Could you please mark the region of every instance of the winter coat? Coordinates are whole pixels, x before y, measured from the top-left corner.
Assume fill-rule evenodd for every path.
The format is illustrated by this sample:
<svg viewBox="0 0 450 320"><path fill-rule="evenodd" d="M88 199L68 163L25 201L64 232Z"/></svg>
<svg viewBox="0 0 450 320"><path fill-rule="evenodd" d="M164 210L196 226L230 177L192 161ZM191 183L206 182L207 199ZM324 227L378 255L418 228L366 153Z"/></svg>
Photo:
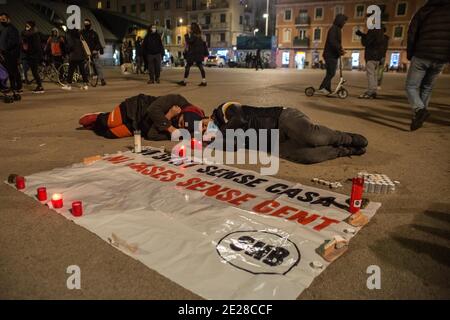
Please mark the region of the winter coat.
<svg viewBox="0 0 450 320"><path fill-rule="evenodd" d="M365 61L380 61L384 57L386 53L385 48L385 43L384 34L382 29L372 29L368 30L367 34L361 34L361 42L365 49Z"/></svg>
<svg viewBox="0 0 450 320"><path fill-rule="evenodd" d="M228 103L222 104L213 111L213 120L224 134L226 129L241 129L245 130L249 129L253 129L257 130L262 129L278 129L278 123L279 117L284 107L258 107Z"/></svg>
<svg viewBox="0 0 450 320"><path fill-rule="evenodd" d="M424 59L445 63L450 61L450 1L446 0L429 0L423 7L419 9L411 21L408 32L407 47L407 57L410 61L413 56Z"/></svg>
<svg viewBox="0 0 450 320"><path fill-rule="evenodd" d="M80 34L79 30L74 29L68 31L66 37L67 35L67 49L69 56L69 61L82 61L87 59L88 57L83 47L82 43L80 39Z"/></svg>
<svg viewBox="0 0 450 320"><path fill-rule="evenodd" d="M163 55L164 53L164 47L162 42L161 37L157 32L151 32L147 33L143 40L142 47L144 56L151 55L156 55L158 54Z"/></svg>
<svg viewBox="0 0 450 320"><path fill-rule="evenodd" d="M88 29L82 29L81 34L84 39L87 43L89 47L91 52L96 51L101 53L99 54L103 54L103 48L100 42L97 32L91 29L87 30Z"/></svg>
<svg viewBox="0 0 450 320"><path fill-rule="evenodd" d="M330 58L332 59L336 59L340 57L343 51L342 44L342 29L347 19L346 15L341 14L336 15L336 16L332 26L328 31L325 46L323 56L326 59Z"/></svg>
<svg viewBox="0 0 450 320"><path fill-rule="evenodd" d="M18 60L20 56L20 47L21 41L19 31L11 23L7 25L9 26L4 27L0 34L0 50L5 57L10 57L10 58Z"/></svg>
<svg viewBox="0 0 450 320"><path fill-rule="evenodd" d="M58 35L54 36L50 36L47 41L46 48L46 52L49 52L52 56L56 57L60 57L65 55L65 41L63 37Z"/></svg>
<svg viewBox="0 0 450 320"><path fill-rule="evenodd" d="M31 61L35 61L39 62L42 60L43 56L43 52L40 39L40 35L36 32L31 30L28 31L26 30L22 32L22 49L25 55L25 59Z"/></svg>
<svg viewBox="0 0 450 320"><path fill-rule="evenodd" d="M185 58L186 58L188 62L201 62L204 60L206 51L206 45L204 41L202 39L200 35L198 35L190 33L185 35L185 41L187 45L187 48Z"/></svg>

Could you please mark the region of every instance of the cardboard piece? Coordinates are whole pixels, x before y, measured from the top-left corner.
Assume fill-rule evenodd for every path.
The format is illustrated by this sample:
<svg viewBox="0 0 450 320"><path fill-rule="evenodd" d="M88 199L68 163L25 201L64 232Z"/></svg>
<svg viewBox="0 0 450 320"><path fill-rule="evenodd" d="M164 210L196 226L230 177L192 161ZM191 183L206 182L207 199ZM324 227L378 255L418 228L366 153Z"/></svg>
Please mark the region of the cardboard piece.
<svg viewBox="0 0 450 320"><path fill-rule="evenodd" d="M333 239L325 240L325 242L316 250L318 254L322 256L326 261L331 262L335 260L341 256L348 248L348 241L340 236L334 236Z"/></svg>

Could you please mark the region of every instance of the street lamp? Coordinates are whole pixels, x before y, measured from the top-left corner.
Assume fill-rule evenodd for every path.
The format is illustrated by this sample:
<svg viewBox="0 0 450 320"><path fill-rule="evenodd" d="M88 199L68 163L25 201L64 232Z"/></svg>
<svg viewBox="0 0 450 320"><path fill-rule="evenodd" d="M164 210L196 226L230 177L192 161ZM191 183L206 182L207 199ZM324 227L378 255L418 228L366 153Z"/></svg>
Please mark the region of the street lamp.
<svg viewBox="0 0 450 320"><path fill-rule="evenodd" d="M183 19L181 17L179 20L180 25L181 24L183 23Z"/></svg>
<svg viewBox="0 0 450 320"><path fill-rule="evenodd" d="M267 0L266 5L266 13L262 17L266 19L265 28L265 36L268 36L268 27L269 11L269 0Z"/></svg>

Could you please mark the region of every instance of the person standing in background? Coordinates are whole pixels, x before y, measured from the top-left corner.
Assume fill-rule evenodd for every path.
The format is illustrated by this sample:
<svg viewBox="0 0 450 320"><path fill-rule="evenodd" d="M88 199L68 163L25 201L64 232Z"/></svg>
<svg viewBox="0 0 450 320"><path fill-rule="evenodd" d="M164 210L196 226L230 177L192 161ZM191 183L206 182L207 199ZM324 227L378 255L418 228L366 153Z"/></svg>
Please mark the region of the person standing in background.
<svg viewBox="0 0 450 320"><path fill-rule="evenodd" d="M77 29L72 29L67 31L67 48L69 59L69 67L68 71L67 84L63 85L62 90L72 90L72 86L73 76L76 68L78 68L82 76L83 81L83 85L81 87L82 90L88 90L88 81L87 70L85 66L86 62L88 58L86 51L85 51L81 41L81 32Z"/></svg>
<svg viewBox="0 0 450 320"><path fill-rule="evenodd" d="M407 48L407 58L411 61L406 80L406 93L413 112L413 116L410 128L411 132L419 129L430 115L427 109L430 100L433 87L438 76L450 60L450 2L447 0L429 0L423 7L419 9L412 19L408 29Z"/></svg>
<svg viewBox="0 0 450 320"><path fill-rule="evenodd" d="M107 84L104 78L103 70L102 66L100 62L100 55L103 55L104 51L99 39L97 32L92 29L92 24L90 19L84 19L84 29L81 31L81 35L87 43L91 52L91 57L94 64L97 75L101 81L101 85L104 86Z"/></svg>
<svg viewBox="0 0 450 320"><path fill-rule="evenodd" d="M161 61L164 54L164 47L160 36L155 25L151 25L143 41L143 53L147 60L148 67L149 73L149 77L148 84L160 83Z"/></svg>
<svg viewBox="0 0 450 320"><path fill-rule="evenodd" d="M22 92L22 81L18 66L20 55L20 38L19 31L11 23L9 15L6 13L0 13L0 22L3 27L3 29L0 35L0 51L4 59L5 67L8 73L9 77L10 84L10 88L14 93L18 93Z"/></svg>
<svg viewBox="0 0 450 320"><path fill-rule="evenodd" d="M25 59L28 65L31 70L37 85L35 89L31 93L45 93L44 89L42 85L42 81L39 75L38 68L39 64L42 62L43 54L41 44L40 37L36 30L35 24L34 20L26 22L25 29L22 33L22 49L25 55Z"/></svg>
<svg viewBox="0 0 450 320"><path fill-rule="evenodd" d="M135 44L136 60L135 58L136 64L136 73L138 74L142 74L143 72L142 67L143 69L143 53L142 42L143 42L141 37L137 37Z"/></svg>
<svg viewBox="0 0 450 320"><path fill-rule="evenodd" d="M59 35L59 32L57 28L53 28L51 36L48 38L46 46L45 51L50 53L51 59L51 61L54 65L56 69L59 69L59 68L63 63L63 61L65 53L65 41L63 37ZM62 72L62 70L60 70L60 73ZM60 78L62 75L61 73Z"/></svg>

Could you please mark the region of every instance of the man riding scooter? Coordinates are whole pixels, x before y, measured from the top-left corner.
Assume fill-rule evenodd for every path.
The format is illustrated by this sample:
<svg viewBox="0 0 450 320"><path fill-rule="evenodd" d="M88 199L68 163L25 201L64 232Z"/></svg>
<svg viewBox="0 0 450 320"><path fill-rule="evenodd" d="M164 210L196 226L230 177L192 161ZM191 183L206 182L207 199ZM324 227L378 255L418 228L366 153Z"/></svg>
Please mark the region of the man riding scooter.
<svg viewBox="0 0 450 320"><path fill-rule="evenodd" d="M319 88L319 93L328 95L332 93L331 85L331 81L336 73L337 66L339 57L345 54L345 52L342 46L342 29L348 19L345 15L341 14L337 14L333 23L332 27L328 30L323 56L325 60L326 68L326 74Z"/></svg>

